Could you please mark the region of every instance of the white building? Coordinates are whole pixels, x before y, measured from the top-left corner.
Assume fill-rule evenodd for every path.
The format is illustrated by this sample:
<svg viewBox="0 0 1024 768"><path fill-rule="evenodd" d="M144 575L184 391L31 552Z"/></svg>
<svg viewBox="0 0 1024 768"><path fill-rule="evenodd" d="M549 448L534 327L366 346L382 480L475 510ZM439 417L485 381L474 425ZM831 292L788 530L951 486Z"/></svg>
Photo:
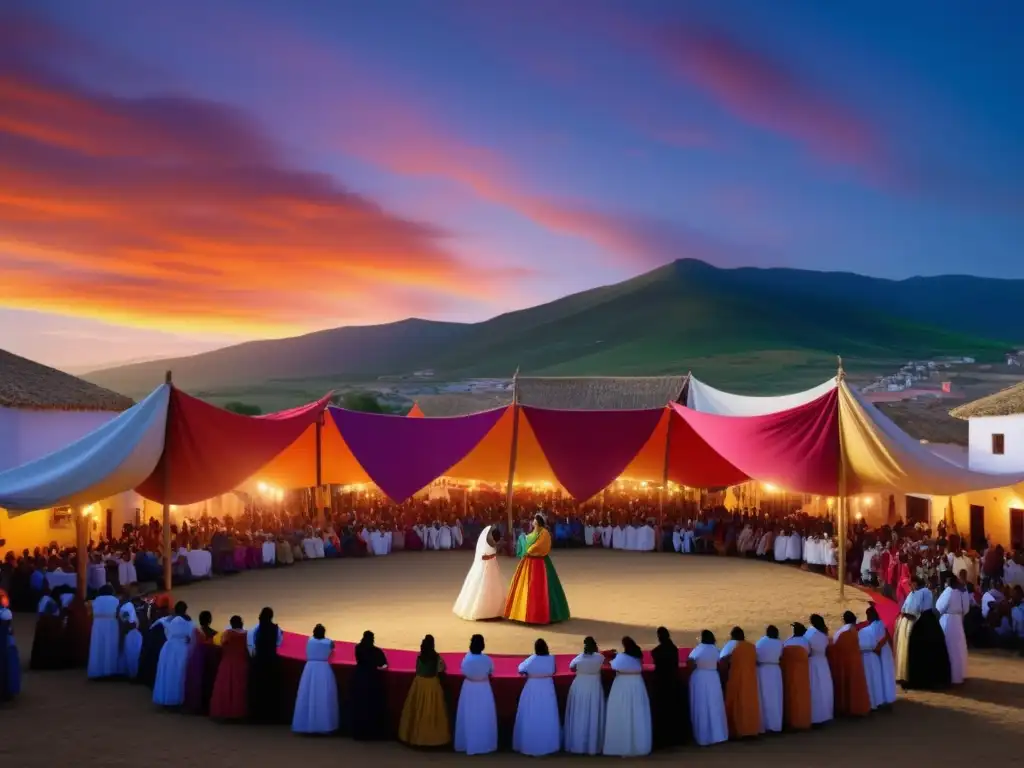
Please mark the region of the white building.
<svg viewBox="0 0 1024 768"><path fill-rule="evenodd" d="M131 399L68 374L0 349L0 472L25 464L66 446L89 433L133 405ZM69 516L53 510L42 510L11 517L0 508L0 539L7 540L0 553L47 545L51 540L67 546L75 542L75 532ZM142 507L141 497L132 492L96 503L90 532L94 539L108 531L117 536L123 523L134 521L134 509Z"/></svg>
<svg viewBox="0 0 1024 768"><path fill-rule="evenodd" d="M1024 471L1024 382L955 409L951 413L953 417L969 420L969 464L972 469L985 472L1004 473Z"/></svg>

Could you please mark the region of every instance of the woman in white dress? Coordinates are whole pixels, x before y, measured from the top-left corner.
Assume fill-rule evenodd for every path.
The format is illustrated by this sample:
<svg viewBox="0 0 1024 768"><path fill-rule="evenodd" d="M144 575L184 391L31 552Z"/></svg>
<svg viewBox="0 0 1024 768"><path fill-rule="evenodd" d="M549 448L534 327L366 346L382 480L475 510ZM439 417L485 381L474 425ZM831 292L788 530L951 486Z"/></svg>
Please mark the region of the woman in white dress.
<svg viewBox="0 0 1024 768"><path fill-rule="evenodd" d="M876 628L869 622L865 627L858 630L854 627L853 631L857 632L858 639L869 696L870 706L873 711L882 705L884 697L883 690L881 662L879 656L874 651L880 640Z"/></svg>
<svg viewBox="0 0 1024 768"><path fill-rule="evenodd" d="M568 753L594 755L600 754L604 741L605 713L605 696L601 678L601 671L605 663L605 657L600 653L595 638L587 636L584 641L584 651L570 662L570 668L575 674L568 696L564 730L565 737L564 748Z"/></svg>
<svg viewBox="0 0 1024 768"><path fill-rule="evenodd" d="M118 667L119 673L133 680L137 677L143 639L142 635L138 628L138 622L137 613L133 604L127 601L119 609L119 621L124 637L118 660Z"/></svg>
<svg viewBox="0 0 1024 768"><path fill-rule="evenodd" d="M118 618L119 601L109 584L103 586L92 603L92 612L93 616L87 670L88 679L110 677L118 674L119 668L118 663L121 631Z"/></svg>
<svg viewBox="0 0 1024 768"><path fill-rule="evenodd" d="M480 534L477 544L473 563L466 577L461 591L453 607L453 612L462 619L474 621L498 618L503 615L506 597L506 585L503 581L496 558L501 532L493 526L487 526Z"/></svg>
<svg viewBox="0 0 1024 768"><path fill-rule="evenodd" d="M782 671L780 665L783 647L777 627L770 625L766 628L766 634L755 645L757 660L757 675L760 707L763 732L781 732L783 727L784 695Z"/></svg>
<svg viewBox="0 0 1024 768"><path fill-rule="evenodd" d="M513 735L513 751L532 756L542 756L558 752L561 746L561 728L558 705L553 679L556 669L555 659L550 655L546 642L539 638L535 644L535 653L519 665L519 674L527 678L519 699Z"/></svg>
<svg viewBox="0 0 1024 768"><path fill-rule="evenodd" d="M820 615L815 614L810 617L811 628L806 631L805 638L810 648L809 657L809 669L811 689L811 723L817 725L830 721L834 716L834 688L827 653L830 643L827 625Z"/></svg>
<svg viewBox="0 0 1024 768"><path fill-rule="evenodd" d="M690 669L689 692L690 714L694 739L699 746L707 746L728 740L728 725L721 680L718 669L720 655L712 632L705 630L701 632L700 643L691 652L688 658L688 665Z"/></svg>
<svg viewBox="0 0 1024 768"><path fill-rule="evenodd" d="M641 756L649 754L652 749L652 722L649 698L642 675L643 663L643 652L630 636L622 639L623 650L610 663L616 675L608 697L603 748L603 754L614 756Z"/></svg>
<svg viewBox="0 0 1024 768"><path fill-rule="evenodd" d="M318 624L314 629L306 649L307 660L302 673L295 705L292 726L293 733L326 734L335 732L339 726L339 709L337 683L329 660L334 650L334 641L326 637L325 626Z"/></svg>
<svg viewBox="0 0 1024 768"><path fill-rule="evenodd" d="M875 632L878 643L882 643L878 653L880 665L881 685L881 698L879 706L886 706L895 703L897 698L894 659L891 644L891 640L886 626L880 619L877 610L874 606L869 606L866 613L867 618Z"/></svg>
<svg viewBox="0 0 1024 768"><path fill-rule="evenodd" d="M963 683L966 678L968 656L966 638L963 626L963 617L968 611L970 607L969 599L956 577L950 576L948 585L936 602L935 609L940 615L940 624L945 635L950 664L950 682L955 685Z"/></svg>
<svg viewBox="0 0 1024 768"><path fill-rule="evenodd" d="M179 601L175 607L174 618L165 624L166 641L160 652L152 700L154 704L167 707L176 707L184 704L186 676L191 642L194 631L194 625L187 615L187 604Z"/></svg>
<svg viewBox="0 0 1024 768"><path fill-rule="evenodd" d="M497 750L498 739L496 705L490 681L494 668L492 660L484 654L485 644L483 635L473 634L468 652L460 665L464 679L458 702L454 741L454 751L471 755L492 753Z"/></svg>

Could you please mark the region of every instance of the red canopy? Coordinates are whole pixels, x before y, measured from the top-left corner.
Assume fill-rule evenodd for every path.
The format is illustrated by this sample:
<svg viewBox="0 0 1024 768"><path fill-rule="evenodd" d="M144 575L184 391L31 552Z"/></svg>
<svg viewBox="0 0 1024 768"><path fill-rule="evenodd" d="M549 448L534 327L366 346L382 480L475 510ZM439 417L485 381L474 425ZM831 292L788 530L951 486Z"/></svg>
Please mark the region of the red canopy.
<svg viewBox="0 0 1024 768"><path fill-rule="evenodd" d="M157 502L184 505L198 502L231 491L288 447L310 426L320 418L329 400L329 395L314 403L262 417L250 417L226 411L173 388L171 393L163 455L154 471L136 490L146 498Z"/></svg>

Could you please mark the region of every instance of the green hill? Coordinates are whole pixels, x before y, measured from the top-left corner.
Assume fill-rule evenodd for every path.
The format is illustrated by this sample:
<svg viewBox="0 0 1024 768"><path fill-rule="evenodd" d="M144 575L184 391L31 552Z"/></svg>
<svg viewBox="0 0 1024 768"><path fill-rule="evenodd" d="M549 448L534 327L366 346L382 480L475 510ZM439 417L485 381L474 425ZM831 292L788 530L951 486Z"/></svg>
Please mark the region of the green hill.
<svg viewBox="0 0 1024 768"><path fill-rule="evenodd" d="M847 274L793 270L719 269L698 261L682 260L622 283L575 294L544 305L509 313L478 324L439 323L414 319L381 326L340 328L289 339L252 342L187 358L121 367L89 374L87 380L136 396L150 390L170 367L179 386L193 390L265 386L298 386L300 380L359 380L432 368L438 379L480 376L508 377L517 367L531 375L642 375L695 370L704 380L741 391L772 391L815 383L834 370L837 354L853 369L887 370L900 360L967 354L981 361L999 360L1014 340L1024 338L1024 319L1009 298L1024 295L1024 282L947 277L892 281ZM960 290L970 302L955 299Z"/></svg>

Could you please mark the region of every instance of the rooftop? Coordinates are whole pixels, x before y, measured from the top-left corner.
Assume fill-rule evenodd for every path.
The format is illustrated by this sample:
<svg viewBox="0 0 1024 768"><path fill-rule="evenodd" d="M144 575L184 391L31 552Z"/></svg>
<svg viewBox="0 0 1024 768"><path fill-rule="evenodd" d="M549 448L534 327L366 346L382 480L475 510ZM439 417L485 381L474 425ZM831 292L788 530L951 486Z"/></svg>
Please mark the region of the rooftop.
<svg viewBox="0 0 1024 768"><path fill-rule="evenodd" d="M1024 381L1003 390L958 407L950 411L950 415L962 419L967 419L979 417L1006 416L1024 414Z"/></svg>
<svg viewBox="0 0 1024 768"><path fill-rule="evenodd" d="M124 411L134 405L134 400L76 377L4 350L0 350L0 407L31 410L111 411L116 412Z"/></svg>

